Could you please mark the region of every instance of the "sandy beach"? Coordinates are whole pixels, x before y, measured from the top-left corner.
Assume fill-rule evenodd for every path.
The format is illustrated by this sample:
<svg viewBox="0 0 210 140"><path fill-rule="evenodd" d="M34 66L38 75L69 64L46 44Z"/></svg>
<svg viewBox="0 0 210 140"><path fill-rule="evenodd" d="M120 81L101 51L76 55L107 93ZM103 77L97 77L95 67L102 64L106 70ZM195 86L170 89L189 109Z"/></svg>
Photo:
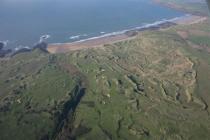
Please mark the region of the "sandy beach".
<svg viewBox="0 0 210 140"><path fill-rule="evenodd" d="M100 37L101 36L90 39L69 43L60 43L48 44L47 50L51 53L63 53L71 51L84 49L91 48L101 47L105 45L103 44L108 44L117 42L129 39L135 38L136 35L140 32L147 30L157 30L165 28L168 28L172 26L179 25L189 25L199 23L204 21L208 18L206 17L192 15L188 15L183 17L172 19L174 20L170 20L163 22L158 23L160 24L155 24L147 27L132 29L120 34L104 36Z"/></svg>
<svg viewBox="0 0 210 140"><path fill-rule="evenodd" d="M84 41L80 41L71 43L65 43L53 44L49 44L47 50L51 53L64 53L70 51L83 49L99 47L104 46L102 45L112 43L125 40L129 39L129 36L125 34L121 34L119 35L115 35L104 37L93 39L88 40Z"/></svg>
<svg viewBox="0 0 210 140"><path fill-rule="evenodd" d="M175 20L174 23L176 23L178 25L190 25L200 23L208 19L207 18L207 17L198 16L194 15L189 15L191 16L188 16L184 18Z"/></svg>

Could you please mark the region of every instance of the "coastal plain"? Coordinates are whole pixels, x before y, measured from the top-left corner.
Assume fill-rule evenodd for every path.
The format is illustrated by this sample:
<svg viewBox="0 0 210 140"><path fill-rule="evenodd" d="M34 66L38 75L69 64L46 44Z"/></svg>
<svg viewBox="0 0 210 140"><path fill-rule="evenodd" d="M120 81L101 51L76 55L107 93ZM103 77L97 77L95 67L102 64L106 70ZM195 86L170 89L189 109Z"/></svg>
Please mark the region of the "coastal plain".
<svg viewBox="0 0 210 140"><path fill-rule="evenodd" d="M120 36L112 36L112 39L108 38L96 41L95 40L81 43L80 46L76 44L73 49L67 45L67 49L51 49L55 46L48 46L49 53L37 48L29 52L25 52L19 53L11 57L0 58L0 139L5 140L17 139L22 140L28 139L33 140L86 140L90 139L111 140L133 140L137 139L148 140L210 140L210 116L209 112L210 94L210 88L209 84L210 78L210 19L205 15L197 15L189 20L180 21L175 25L163 29L142 31L131 37L124 35Z"/></svg>

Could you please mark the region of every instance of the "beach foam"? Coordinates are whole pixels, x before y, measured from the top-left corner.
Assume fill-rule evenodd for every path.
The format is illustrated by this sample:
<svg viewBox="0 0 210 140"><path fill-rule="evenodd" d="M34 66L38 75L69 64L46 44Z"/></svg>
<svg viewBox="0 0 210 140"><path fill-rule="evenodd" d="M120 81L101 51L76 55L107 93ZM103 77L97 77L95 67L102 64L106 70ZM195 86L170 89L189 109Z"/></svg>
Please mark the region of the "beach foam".
<svg viewBox="0 0 210 140"><path fill-rule="evenodd" d="M6 40L4 41L0 41L2 44L3 42L3 47L6 47L8 45L9 41L10 40Z"/></svg>
<svg viewBox="0 0 210 140"><path fill-rule="evenodd" d="M79 39L81 37L78 35L76 36L72 36L68 39L74 40L75 39Z"/></svg>
<svg viewBox="0 0 210 140"><path fill-rule="evenodd" d="M157 21L156 21L152 23L146 23L142 26L137 27L129 29L124 29L126 30L119 31L108 33L101 35L85 39L79 40L80 41L75 41L75 43L78 42L82 42L95 39L101 38L105 37L118 35L123 34L129 31L131 31L143 29L147 29L152 27L156 27L164 23L171 22L175 22L175 21L183 19L192 15L188 14L185 14L184 16L177 17L169 19L164 19ZM102 33L101 31L100 33ZM105 33L104 31L103 33ZM74 43L73 41L72 43ZM61 42L60 44L62 44Z"/></svg>
<svg viewBox="0 0 210 140"><path fill-rule="evenodd" d="M17 51L21 49L32 49L30 47L26 46L19 45L18 47L14 48L14 51Z"/></svg>
<svg viewBox="0 0 210 140"><path fill-rule="evenodd" d="M42 35L40 38L39 42L42 42L50 38L51 36L47 34L46 35Z"/></svg>
<svg viewBox="0 0 210 140"><path fill-rule="evenodd" d="M80 35L70 36L69 39L72 40L80 39L81 37L85 37L89 35L85 34L82 34Z"/></svg>
<svg viewBox="0 0 210 140"><path fill-rule="evenodd" d="M109 33L101 32L100 33L98 36L94 36L92 37L79 40L82 35L80 35L69 37L71 38L75 40L77 40L72 42L66 43L52 43L52 45L58 45L67 44L80 43L86 41L98 39L106 37L119 35L124 34L127 32L132 31L139 31L146 30L153 27L157 27L165 23L169 22L177 24L176 23L176 21L184 19L189 17L193 15L187 14L185 14L185 15L169 19L164 19L157 21L156 21L152 23L143 23L141 26L132 28L119 31Z"/></svg>

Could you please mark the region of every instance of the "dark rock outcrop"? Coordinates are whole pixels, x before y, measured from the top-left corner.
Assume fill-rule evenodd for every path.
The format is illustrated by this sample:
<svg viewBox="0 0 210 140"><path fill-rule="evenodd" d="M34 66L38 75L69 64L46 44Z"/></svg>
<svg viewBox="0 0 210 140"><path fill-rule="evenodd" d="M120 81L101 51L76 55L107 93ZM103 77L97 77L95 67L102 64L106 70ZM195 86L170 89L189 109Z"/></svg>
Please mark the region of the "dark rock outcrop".
<svg viewBox="0 0 210 140"><path fill-rule="evenodd" d="M4 57L13 51L10 49L5 50L1 49L0 52L0 58Z"/></svg>
<svg viewBox="0 0 210 140"><path fill-rule="evenodd" d="M33 51L35 49L39 49L43 51L44 52L48 53L47 48L47 43L45 42L41 42L37 44L33 47Z"/></svg>
<svg viewBox="0 0 210 140"><path fill-rule="evenodd" d="M40 49L42 51L46 53L48 53L47 48L47 43L43 42L39 42L41 43L37 43L33 48L27 48L29 47L22 48L14 52L11 56L14 56L21 53L30 52L36 49Z"/></svg>
<svg viewBox="0 0 210 140"><path fill-rule="evenodd" d="M2 42L0 42L0 51L3 49L4 45L4 43Z"/></svg>

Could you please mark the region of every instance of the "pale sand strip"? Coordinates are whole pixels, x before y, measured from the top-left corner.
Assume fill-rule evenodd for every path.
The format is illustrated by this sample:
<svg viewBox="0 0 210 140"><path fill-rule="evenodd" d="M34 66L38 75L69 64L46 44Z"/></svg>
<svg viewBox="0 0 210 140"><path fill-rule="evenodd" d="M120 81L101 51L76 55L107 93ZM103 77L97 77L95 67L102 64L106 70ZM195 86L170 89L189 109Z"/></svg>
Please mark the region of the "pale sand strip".
<svg viewBox="0 0 210 140"><path fill-rule="evenodd" d="M67 43L55 44L49 44L47 50L51 53L63 53L75 50L79 50L83 49L99 47L103 46L105 44L115 43L116 42L126 40L130 38L133 38L131 37L130 37L125 34L122 34L118 35L114 35L100 38L89 40L84 41L80 42Z"/></svg>
<svg viewBox="0 0 210 140"><path fill-rule="evenodd" d="M92 48L101 47L105 45L103 44L108 44L117 42L133 38L136 36L132 36L132 37L124 33L125 34L113 35L107 36L105 37L97 38L80 42L67 43L49 44L47 48L47 50L51 53L63 53L75 50L79 50L83 49ZM180 25L190 25L202 22L208 19L206 18L208 17L197 16L191 15L183 18L179 18L176 20L175 20L171 22ZM149 30L150 28L149 28L145 30ZM150 27L152 28L154 27Z"/></svg>
<svg viewBox="0 0 210 140"><path fill-rule="evenodd" d="M205 21L206 19L207 21L207 17L198 16L192 15L190 16L188 16L184 18L180 19L178 19L175 21L173 22L179 25L190 25L200 23Z"/></svg>

